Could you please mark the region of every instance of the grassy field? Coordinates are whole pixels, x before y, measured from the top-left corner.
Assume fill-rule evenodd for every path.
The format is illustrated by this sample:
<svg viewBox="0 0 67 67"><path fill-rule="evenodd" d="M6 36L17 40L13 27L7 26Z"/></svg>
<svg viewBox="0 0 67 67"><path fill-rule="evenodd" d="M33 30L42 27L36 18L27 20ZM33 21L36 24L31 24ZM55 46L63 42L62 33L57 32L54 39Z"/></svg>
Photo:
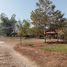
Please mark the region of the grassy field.
<svg viewBox="0 0 67 67"><path fill-rule="evenodd" d="M65 44L55 44L53 47L52 45L49 47L44 47L41 49L45 51L56 52L67 53L67 45Z"/></svg>

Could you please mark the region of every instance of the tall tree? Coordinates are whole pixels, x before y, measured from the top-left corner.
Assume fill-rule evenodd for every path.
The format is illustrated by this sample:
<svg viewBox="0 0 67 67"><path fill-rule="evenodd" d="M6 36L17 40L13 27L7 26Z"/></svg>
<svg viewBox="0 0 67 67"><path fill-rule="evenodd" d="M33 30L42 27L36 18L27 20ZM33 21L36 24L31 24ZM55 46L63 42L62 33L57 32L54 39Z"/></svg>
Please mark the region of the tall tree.
<svg viewBox="0 0 67 67"><path fill-rule="evenodd" d="M42 26L46 28L45 26L47 25L50 29L52 29L61 28L65 23L64 24L65 18L63 17L64 15L61 11L57 10L55 10L55 4L54 6L50 0L39 0L39 3L37 3L38 8L33 11L32 10L31 18L33 22L33 24L40 26Z"/></svg>
<svg viewBox="0 0 67 67"><path fill-rule="evenodd" d="M55 7L50 0L39 0L39 2L37 4L38 8L33 11L32 10L31 18L33 22L34 25L35 23L35 25L38 29L41 28L42 28L45 33L46 27L49 27L51 20L51 18L53 14ZM48 24L49 24L49 25L48 26ZM46 42L46 39L45 40Z"/></svg>
<svg viewBox="0 0 67 67"><path fill-rule="evenodd" d="M9 22L13 30L13 32L16 32L16 26L17 20L15 18L16 16L17 15L13 14L10 19Z"/></svg>
<svg viewBox="0 0 67 67"><path fill-rule="evenodd" d="M21 36L25 36L29 34L29 31L30 25L29 21L25 20L22 21L24 22L19 21L19 35Z"/></svg>
<svg viewBox="0 0 67 67"><path fill-rule="evenodd" d="M58 33L58 30L63 30L64 27L66 23L65 24L66 19L64 18L64 14L60 11L59 10L55 10L55 5L53 5L52 1L48 0L39 0L39 2L37 4L37 10L36 8L33 12L32 10L31 17L31 18L33 22L34 26L35 26L39 28L43 28L43 30L47 30L45 29L52 30L56 30Z"/></svg>
<svg viewBox="0 0 67 67"><path fill-rule="evenodd" d="M16 21L15 18L14 13L11 18L10 20L3 12L0 16L2 22L1 25L3 33L7 36L11 36L11 34L14 30Z"/></svg>
<svg viewBox="0 0 67 67"><path fill-rule="evenodd" d="M36 9L34 10L36 11L32 11L31 18L33 22L34 23L41 26L45 27L46 24L50 23L50 20L54 11L55 6L54 6L50 0L39 0L39 3L37 3L38 8Z"/></svg>

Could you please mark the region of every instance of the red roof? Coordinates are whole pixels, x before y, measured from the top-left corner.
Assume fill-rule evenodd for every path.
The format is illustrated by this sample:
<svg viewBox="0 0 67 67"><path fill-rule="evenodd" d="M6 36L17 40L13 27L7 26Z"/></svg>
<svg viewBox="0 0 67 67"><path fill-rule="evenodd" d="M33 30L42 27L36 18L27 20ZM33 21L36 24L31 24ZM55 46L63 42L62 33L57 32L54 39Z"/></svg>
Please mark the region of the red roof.
<svg viewBox="0 0 67 67"><path fill-rule="evenodd" d="M56 34L56 32L52 31L50 32L45 32L45 34Z"/></svg>

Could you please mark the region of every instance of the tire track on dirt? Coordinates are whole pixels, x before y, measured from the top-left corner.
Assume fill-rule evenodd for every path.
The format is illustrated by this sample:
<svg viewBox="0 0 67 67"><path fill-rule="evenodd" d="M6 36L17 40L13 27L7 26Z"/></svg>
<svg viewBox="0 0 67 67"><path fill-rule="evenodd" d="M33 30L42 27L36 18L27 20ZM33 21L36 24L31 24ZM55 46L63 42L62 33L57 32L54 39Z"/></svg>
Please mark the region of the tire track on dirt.
<svg viewBox="0 0 67 67"><path fill-rule="evenodd" d="M0 42L0 67L40 67L36 65L36 63L30 60L26 57L21 55L14 50L13 47L9 46L8 44L4 42Z"/></svg>

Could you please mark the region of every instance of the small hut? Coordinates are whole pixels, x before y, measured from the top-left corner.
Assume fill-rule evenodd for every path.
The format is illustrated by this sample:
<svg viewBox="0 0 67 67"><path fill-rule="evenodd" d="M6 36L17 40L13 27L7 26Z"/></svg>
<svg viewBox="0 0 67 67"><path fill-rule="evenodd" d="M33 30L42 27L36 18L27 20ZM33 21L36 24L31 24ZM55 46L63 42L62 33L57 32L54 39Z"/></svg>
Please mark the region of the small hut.
<svg viewBox="0 0 67 67"><path fill-rule="evenodd" d="M57 39L58 42L58 33L54 30L49 30L44 32L45 36L45 43L48 37L50 40L53 39Z"/></svg>

